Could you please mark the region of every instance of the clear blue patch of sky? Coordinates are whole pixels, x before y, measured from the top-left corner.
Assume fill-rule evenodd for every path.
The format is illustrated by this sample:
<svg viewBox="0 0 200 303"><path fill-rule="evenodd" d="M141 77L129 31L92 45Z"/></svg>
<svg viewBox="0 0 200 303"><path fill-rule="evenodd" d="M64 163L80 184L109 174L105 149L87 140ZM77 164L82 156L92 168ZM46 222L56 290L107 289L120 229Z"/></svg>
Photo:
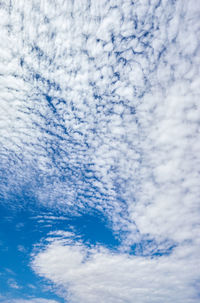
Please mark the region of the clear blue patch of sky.
<svg viewBox="0 0 200 303"><path fill-rule="evenodd" d="M60 302L64 302L45 287L45 285L39 277L34 274L30 267L30 254L34 244L38 242L42 236L46 236L44 230L38 230L37 225L31 218L34 212L26 210L14 211L8 207L4 207L0 204L0 282L0 294L9 298L26 298L26 296L41 297L48 299L54 299ZM9 282L16 281L19 288L17 289L11 287Z"/></svg>

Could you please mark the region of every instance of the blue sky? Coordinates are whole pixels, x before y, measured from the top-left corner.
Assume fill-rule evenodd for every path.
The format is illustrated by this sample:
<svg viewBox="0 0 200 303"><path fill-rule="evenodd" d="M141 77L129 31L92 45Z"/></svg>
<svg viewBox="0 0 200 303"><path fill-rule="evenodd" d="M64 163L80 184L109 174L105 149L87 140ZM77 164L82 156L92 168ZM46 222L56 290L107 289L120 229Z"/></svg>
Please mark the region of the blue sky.
<svg viewBox="0 0 200 303"><path fill-rule="evenodd" d="M156 302L199 303L200 264L199 237L199 149L200 86L199 79L199 21L200 5L193 0L161 1L102 0L90 1L53 0L9 1L3 0L0 4L0 97L1 101L0 110L0 303L113 303L143 303Z"/></svg>

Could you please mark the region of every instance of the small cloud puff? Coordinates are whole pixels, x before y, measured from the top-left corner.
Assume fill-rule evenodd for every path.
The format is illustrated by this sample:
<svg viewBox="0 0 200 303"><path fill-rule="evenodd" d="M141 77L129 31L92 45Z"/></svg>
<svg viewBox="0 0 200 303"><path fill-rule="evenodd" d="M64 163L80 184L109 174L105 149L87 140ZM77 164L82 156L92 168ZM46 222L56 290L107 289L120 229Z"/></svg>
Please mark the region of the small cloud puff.
<svg viewBox="0 0 200 303"><path fill-rule="evenodd" d="M10 278L7 282L10 287L14 289L19 289L22 287L18 285L17 281L15 281L15 280L11 278L11 280Z"/></svg>

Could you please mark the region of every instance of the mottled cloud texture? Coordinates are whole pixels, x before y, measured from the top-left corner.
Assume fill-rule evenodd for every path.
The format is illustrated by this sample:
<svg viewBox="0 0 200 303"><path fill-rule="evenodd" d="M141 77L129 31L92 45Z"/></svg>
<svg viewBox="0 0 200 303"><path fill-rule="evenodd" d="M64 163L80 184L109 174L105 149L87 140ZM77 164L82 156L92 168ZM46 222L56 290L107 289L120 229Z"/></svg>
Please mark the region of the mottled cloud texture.
<svg viewBox="0 0 200 303"><path fill-rule="evenodd" d="M77 303L101 302L130 303L165 302L188 303L199 302L199 224L200 220L199 203L199 156L200 151L199 124L200 110L199 106L200 88L199 68L200 6L196 1L119 1L74 1L68 0L22 1L0 1L1 44L0 49L0 97L1 101L0 112L0 172L2 181L0 185L1 200L14 208L43 206L53 211L74 215L80 212L86 213L90 210L97 210L111 222L112 229L121 244L116 252L99 245L88 246L73 235L66 235L64 231L51 237L48 243L32 254L32 266L36 273L52 282L66 302Z"/></svg>

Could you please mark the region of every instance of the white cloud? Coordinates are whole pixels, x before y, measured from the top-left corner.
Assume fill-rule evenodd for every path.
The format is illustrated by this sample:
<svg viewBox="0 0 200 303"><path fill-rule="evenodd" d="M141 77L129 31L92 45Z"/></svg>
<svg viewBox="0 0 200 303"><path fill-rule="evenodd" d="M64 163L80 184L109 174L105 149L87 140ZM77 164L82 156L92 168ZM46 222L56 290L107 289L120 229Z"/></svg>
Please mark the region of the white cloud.
<svg viewBox="0 0 200 303"><path fill-rule="evenodd" d="M199 6L193 1L160 2L136 1L134 5L129 1L91 1L91 3L79 1L28 1L22 5L22 1L13 1L10 8L5 0L1 6L0 66L2 79L0 89L0 135L2 143L0 153L0 171L3 181L0 185L1 195L5 201L18 209L18 203L27 204L27 196L52 210L75 214L80 210L87 212L91 208L99 210L111 220L114 229L122 238L121 251L128 252L133 244L153 240L158 250L169 243L176 247L171 255L153 259L146 257L130 257L125 254L114 254L102 248L96 249L85 263L80 263L87 250L82 244L65 246L60 242L54 242L43 252L36 256L35 263L38 272L64 288L68 283L74 302L94 302L100 296L103 302L130 302L134 296L140 302L159 301L173 302L177 293L179 302L197 302L193 288L199 279L195 264L199 263L197 239L199 234L199 153L200 149L199 130L199 33ZM66 276L63 267L69 272Z"/></svg>
<svg viewBox="0 0 200 303"><path fill-rule="evenodd" d="M20 286L19 286L16 280L12 278L7 281L7 282L10 287L14 289L19 289L22 287Z"/></svg>
<svg viewBox="0 0 200 303"><path fill-rule="evenodd" d="M156 85L156 92L160 89L158 84L166 90L171 77L163 63L170 67L171 59L176 65L180 59L174 50L180 45L171 43L172 37L169 33L175 29L167 26L170 20L179 20L181 13L179 3L175 8L163 3L157 10L154 5L135 3L134 8L130 1L118 1L114 4L102 1L92 1L90 5L80 3L44 1L39 5L34 1L24 4L14 1L11 9L4 3L1 14L2 37L2 63L5 67L1 91L2 104L1 109L1 136L3 141L2 160L2 169L6 170L10 180L1 186L1 192L5 198L11 196L11 192L20 191L22 187L27 186L29 193L46 206L73 211L77 208L82 208L86 204L102 210L109 209L108 213L112 216L123 206L118 198L117 189L124 200L131 205L137 189L136 183L143 179L143 173L141 168L141 147L146 154L140 137L144 139L146 128L141 117L143 111L140 106L141 96L149 91L152 86ZM98 178L101 185L94 190L90 199L84 198L84 192L92 189L92 184ZM160 44L154 47L155 56L148 47L144 47L146 40L150 39L149 43L157 41L159 37ZM92 163L91 170L93 179L84 173L84 167ZM169 54L163 55L158 63L157 54L166 46ZM154 96L150 96L141 103L152 102L152 106L157 107ZM159 30L153 29L151 25L154 16L157 23L160 17ZM153 35L152 39L144 37L145 30ZM144 25L142 21L148 9L149 15ZM36 180L39 172L41 181L39 187ZM124 186L115 183L121 178ZM166 34L171 38L170 43L166 42ZM52 106L45 97L48 93ZM181 34L182 30L178 26L177 31ZM11 19L10 28L6 22ZM60 180L64 174L66 180ZM161 11L166 11L165 18ZM9 11L13 18L9 19ZM155 72L150 72L154 66ZM9 165L12 161L16 165Z"/></svg>
<svg viewBox="0 0 200 303"><path fill-rule="evenodd" d="M26 253L26 248L22 245L18 245L17 249L18 249L19 252Z"/></svg>
<svg viewBox="0 0 200 303"><path fill-rule="evenodd" d="M66 302L82 303L97 302L132 302L133 298L136 302L145 303L150 301L155 302L199 302L198 293L196 288L199 280L199 270L198 272L199 263L198 250L199 240L192 244L186 243L175 249L171 255L158 257L143 257L112 252L100 246L98 247L87 248L80 241L73 244L65 243L63 241L55 240L36 255L32 265L36 272L40 275L52 281L59 288L60 294L64 297Z"/></svg>

